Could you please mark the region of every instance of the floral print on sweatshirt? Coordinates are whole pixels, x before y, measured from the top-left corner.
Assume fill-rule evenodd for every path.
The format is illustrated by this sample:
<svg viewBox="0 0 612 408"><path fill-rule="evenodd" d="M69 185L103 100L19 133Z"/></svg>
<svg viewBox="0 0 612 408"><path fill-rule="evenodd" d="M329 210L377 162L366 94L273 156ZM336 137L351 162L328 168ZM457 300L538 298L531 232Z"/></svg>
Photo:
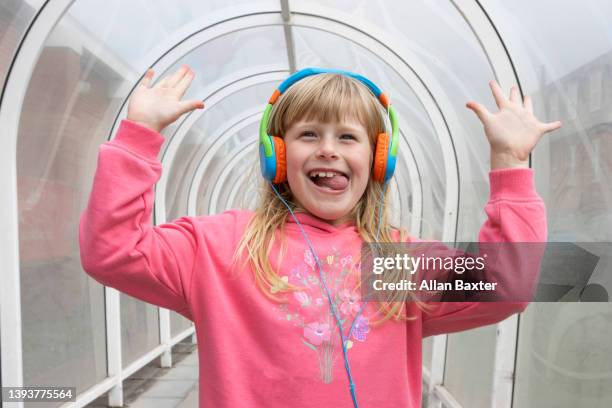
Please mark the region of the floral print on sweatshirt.
<svg viewBox="0 0 612 408"><path fill-rule="evenodd" d="M288 302L280 304L276 307L279 314L279 318L286 321L299 329L299 340L303 346L311 349L318 362L321 380L325 383L330 383L333 379L333 368L335 361L342 358L342 350L340 336L336 320L332 314L327 295L324 289L320 271L310 250L305 248L302 260L290 270L289 275L281 276L281 281L270 290L274 293L278 292L286 283L301 287L299 291L287 292ZM366 341L370 330L369 319L366 315L366 308L360 314L363 304L360 291L357 286L360 274L360 265L352 255L343 255L333 246L330 252L319 259L324 281L330 293L340 319L348 351L355 346L356 342L362 343Z"/></svg>

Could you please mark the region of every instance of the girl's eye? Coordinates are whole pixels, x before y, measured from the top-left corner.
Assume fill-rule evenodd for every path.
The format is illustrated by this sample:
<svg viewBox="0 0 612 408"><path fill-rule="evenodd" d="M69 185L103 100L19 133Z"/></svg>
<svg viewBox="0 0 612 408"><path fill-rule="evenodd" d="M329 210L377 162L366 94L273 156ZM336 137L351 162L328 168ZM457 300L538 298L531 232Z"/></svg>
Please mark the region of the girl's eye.
<svg viewBox="0 0 612 408"><path fill-rule="evenodd" d="M340 137L346 140L353 140L357 139L351 134L344 134Z"/></svg>
<svg viewBox="0 0 612 408"><path fill-rule="evenodd" d="M302 136L309 137L314 137L317 135L314 132L310 131L304 131L303 133L302 131Z"/></svg>

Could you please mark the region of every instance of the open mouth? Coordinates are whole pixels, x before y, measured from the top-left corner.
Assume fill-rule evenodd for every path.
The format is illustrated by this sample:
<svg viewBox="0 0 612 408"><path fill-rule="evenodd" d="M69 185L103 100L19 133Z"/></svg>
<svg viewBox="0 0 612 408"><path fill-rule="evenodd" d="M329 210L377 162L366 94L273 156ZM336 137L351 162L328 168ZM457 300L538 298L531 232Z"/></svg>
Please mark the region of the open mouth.
<svg viewBox="0 0 612 408"><path fill-rule="evenodd" d="M323 170L313 170L308 173L308 176L312 183L321 188L333 192L341 192L345 190L348 186L349 181L349 177L345 173L337 171Z"/></svg>

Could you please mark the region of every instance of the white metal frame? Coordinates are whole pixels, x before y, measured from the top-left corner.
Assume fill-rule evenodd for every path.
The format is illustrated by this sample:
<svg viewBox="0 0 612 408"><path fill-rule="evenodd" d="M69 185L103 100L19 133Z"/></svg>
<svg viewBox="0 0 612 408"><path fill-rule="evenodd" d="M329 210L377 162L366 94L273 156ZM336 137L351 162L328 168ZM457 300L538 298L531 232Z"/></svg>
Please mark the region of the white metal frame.
<svg viewBox="0 0 612 408"><path fill-rule="evenodd" d="M448 127L460 128L453 118L445 118L442 113L452 111L451 107L441 97L438 102L432 95L443 95L443 91L437 86L433 89L424 84L429 83L435 84L435 79L426 68L418 63L418 59L410 55L403 56L394 51L395 41L385 35L378 27L362 22L358 23L337 13L333 17L328 10L309 5L307 10L294 10L291 15L291 25L314 28L335 34L357 43L374 52L398 73L414 91L428 115L440 140L445 166L446 185L443 241L454 241L457 219L458 197L458 183L459 177L451 134ZM179 40L176 35L171 37L179 43L169 51L165 51L163 59L151 59L152 63L157 63L158 72L164 72L182 56L202 44L229 33L248 28L286 24L278 11L272 12L266 9L256 13L250 5L247 13L223 20L207 18L188 24L195 29L190 34L187 28L180 30L185 37ZM165 206L164 200L157 200L165 195L167 177L163 177L173 160L180 140L175 142L173 137L162 159L163 170L161 178L156 189L156 212L165 213L165 208L157 206ZM125 103L119 117L125 116ZM166 43L167 48L172 45Z"/></svg>
<svg viewBox="0 0 612 408"><path fill-rule="evenodd" d="M506 407L511 408L514 379L516 350L518 338L518 324L519 318L516 314L497 324L496 337L496 342L494 356L493 379L491 401L491 407Z"/></svg>
<svg viewBox="0 0 612 408"><path fill-rule="evenodd" d="M445 205L442 240L448 242L454 241L457 220L459 175L452 134L449 129L459 129L460 125L453 116L445 116L443 112L452 112L452 106L441 97L436 99L437 95L443 96L444 92L438 85L434 75L421 63L419 58L400 47L396 39L388 35L379 27L339 11L313 5L295 2L293 6L292 22L294 26L316 29L337 35L368 49L376 55L403 78L421 103L432 124L439 139L445 168Z"/></svg>
<svg viewBox="0 0 612 408"><path fill-rule="evenodd" d="M426 383L428 399L428 408L440 408L442 401L441 397L435 388L443 384L446 355L447 342L448 338L447 335L439 335L433 337L432 349L430 365L430 369L424 379Z"/></svg>
<svg viewBox="0 0 612 408"><path fill-rule="evenodd" d="M208 213L215 214L217 211L217 205L220 201L221 190L228 185L226 180L234 170L235 165L243 160L249 153L255 157L257 152L257 142L249 141L244 141L229 154L231 160L223 170L215 182L213 187L213 191L209 200L208 207ZM239 188L244 183L241 181L232 184L231 189L225 204L225 207L234 200ZM394 179L389 187L397 192L400 203L402 202L399 192L399 188L400 184ZM202 176L198 182L195 177L189 191L198 191ZM239 178L239 180L244 180L247 174L243 174ZM413 229L416 227L411 225Z"/></svg>
<svg viewBox="0 0 612 408"><path fill-rule="evenodd" d="M241 145L237 146L230 154L231 160L231 164L225 167L215 182L209 203L209 210L214 215L217 211L217 204L219 203L220 199L221 190L227 186L226 180L233 171L235 163L239 163L242 159L246 157L248 153L252 152L257 153L257 151L252 148L257 146L258 142L248 141L244 141ZM197 187L200 183L194 183L191 187L197 191ZM231 138L231 133L227 135ZM257 118L257 122L259 122L259 118Z"/></svg>
<svg viewBox="0 0 612 408"><path fill-rule="evenodd" d="M233 124L227 128L215 133L213 137L215 141L213 145L209 147L205 154L200 160L189 190L188 209L188 214L192 216L197 215L197 193L202 182L208 161L214 156L226 138L226 134L230 135L251 124L258 122L261 115L257 114L256 121L250 120L241 124L239 128L233 128L238 124ZM418 221L422 215L422 187L419 176L418 167L411 149L407 149L411 154L407 154L404 149L401 154L405 159L409 170L413 195L413 208L411 214L411 233L415 235L418 230ZM214 183L213 192L208 202L207 209L210 214L214 214L218 212L217 205L219 202L220 188L226 186L225 179L233 169L233 163L239 162L247 150L249 145L256 142L248 141L237 147L230 155L231 159L228 163L226 168ZM237 187L242 184L239 182L232 186L228 200L231 203L237 193ZM242 122L246 116L250 117L252 112L250 110L249 113L240 115L237 120L232 120L232 123L237 122ZM394 185L401 202L400 187L399 183L395 183ZM402 139L406 138L401 130L400 135Z"/></svg>
<svg viewBox="0 0 612 408"><path fill-rule="evenodd" d="M83 407L90 403L103 394L109 391L109 406L123 406L123 390L122 383L123 379L127 378L142 368L156 358L161 356L168 351L168 349L190 336L194 336L194 328L190 327L169 340L169 344L161 344L148 352L114 375L106 378L99 383L78 395L75 402L67 403L61 406L63 408L78 408ZM110 370L110 360L109 362L109 372Z"/></svg>
<svg viewBox="0 0 612 408"><path fill-rule="evenodd" d="M406 143L406 147L399 146L403 152L407 149L410 154L405 156L406 158L405 162L408 168L408 175L412 188L412 211L410 223L410 233L415 236L420 236L421 225L420 225L423 218L423 191L422 180L419 169L413 149L410 147L410 143ZM404 129L400 128L400 132L406 141L408 140L407 134L413 133L408 124Z"/></svg>
<svg viewBox="0 0 612 408"><path fill-rule="evenodd" d="M409 231L411 235L418 236L420 228L419 222L422 215L422 195L421 191L422 187L417 171L411 169L414 165L413 160L407 160L409 169L408 171L413 187L413 205L409 220L410 226ZM225 208L229 208L236 201L236 197L241 187L245 186L245 179L250 176L247 174L242 174L234 184L230 187L230 191L225 204ZM402 185L397 178L394 178L389 188L391 188L398 192L400 190L399 186ZM239 162L237 155L228 165L233 167L235 163ZM196 192L199 190L198 184L202 182L194 179L193 183L199 183L189 188L196 188ZM400 204L399 208L403 208L401 194L396 193ZM257 155L257 149L251 154ZM212 214L210 206L207 211ZM197 215L197 212L189 215L193 216ZM196 198L196 212L197 210L197 196ZM219 183L224 184L220 179ZM219 201L212 201L216 203ZM245 149L248 150L247 146Z"/></svg>
<svg viewBox="0 0 612 408"><path fill-rule="evenodd" d="M0 109L0 135L2 135L4 145L0 152L0 216L0 252L2 285L0 285L0 327L2 386L23 387L22 330L20 288L19 239L19 214L17 202L17 165L16 160L17 138L22 107L28 85L43 44L59 19L71 4L71 0L58 0L53 2L47 2L40 10L23 39L21 47L15 55L11 69L7 74ZM24 403L16 403L14 407L22 407Z"/></svg>
<svg viewBox="0 0 612 408"><path fill-rule="evenodd" d="M504 89L508 89L512 86L519 84L518 77L515 72L508 54L492 22L481 7L478 1L468 0L451 0L453 4L461 14L479 42L500 85ZM504 321L497 324L496 341L494 359L494 373L491 402L491 406L497 408L511 408L518 328L518 316L514 315ZM429 407L462 407L443 385L444 369L444 363L446 359L446 348L436 347L437 338L442 336L435 336L434 341L434 350L432 354L432 374L427 384L429 392Z"/></svg>
<svg viewBox="0 0 612 408"><path fill-rule="evenodd" d="M456 8L460 12L480 43L483 51L487 58L497 80L503 89L508 89L512 86L520 87L520 82L508 52L494 25L483 8L478 1L466 0L452 0ZM512 408L512 401L515 371L515 362L517 349L519 316L515 314L504 321L497 324L494 358L494 366L491 402L491 407Z"/></svg>
<svg viewBox="0 0 612 408"><path fill-rule="evenodd" d="M283 25L283 21L278 10L259 9L249 6L243 11L247 14L242 14L236 17L229 18L225 15L209 16L197 19L188 24L167 39L152 51L143 59L149 62L147 65L155 69L159 78L165 74L180 58L204 44L231 33L255 27ZM125 99L111 133L114 135L120 123L119 118L126 117L128 95ZM205 95L216 88L210 86L201 94ZM272 65L272 66L286 71L288 67L283 65L282 67ZM271 71L276 68L263 68L267 71ZM252 72L254 67L246 69Z"/></svg>
<svg viewBox="0 0 612 408"><path fill-rule="evenodd" d="M3 268L3 284L0 288L0 314L2 329L2 375L3 385L20 386L23 381L21 341L21 308L19 295L18 220L16 181L16 141L23 100L34 67L47 36L72 2L68 0L56 0L46 3L25 38L8 76L0 113L0 134L4 135L8 148L0 150L0 185L4 193L0 198L0 228L10 233L0 236L0 257ZM239 16L226 22L205 28L211 34L218 29L221 35L229 31L261 25L297 25L325 30L361 44L381 57L406 80L423 103L440 139L445 163L455 163L450 130L456 126L452 118L445 118L441 115L448 107L443 99L435 100L435 95L441 95L433 77L409 55L398 55L392 41L378 28L361 21L342 19L340 12L335 15L323 14L321 10L309 6L307 10L300 10L301 5L297 3L288 20L279 16L278 11L258 10L264 14L245 15L244 11L257 12L252 6L239 7ZM500 84L506 88L518 82L505 49L494 27L476 1L468 0L453 0L453 4L460 11L478 39ZM502 352L505 346L516 343L516 325L509 324L505 328L500 325L495 360L496 373L493 401L501 407L511 406L507 397L512 391L512 383L501 375L514 359L515 347L508 353ZM456 224L458 175L456 166L446 165L446 201L443 240L453 237ZM435 338L434 343L433 363L430 378L433 394L444 400L445 391L439 382L443 377L443 369L439 369L438 361L444 361L444 352L437 346L442 342ZM113 383L110 378L97 385L103 388ZM116 308L117 304L111 297L109 307ZM153 50L152 55L163 55L167 48L161 52ZM190 32L191 27L185 27L184 32ZM193 25L201 23L194 20ZM172 161L172 154L167 158Z"/></svg>
<svg viewBox="0 0 612 408"><path fill-rule="evenodd" d="M246 26L251 27L258 24L251 22L245 20L252 20L255 16L248 16L246 17L240 17L240 23L238 27L242 26ZM443 125L441 129L440 128L438 134L442 133L446 133L450 140L450 135L447 130ZM425 87L421 85L421 93L424 97L429 95L426 91ZM447 188L452 188L452 185L456 187L456 183L447 183ZM267 24L265 23L262 25L274 25L277 21L272 21L271 24L268 20ZM427 109L427 105L425 110L432 111L435 115L438 111L434 109ZM439 125L443 124L443 119L438 121L434 121L434 123L438 123ZM432 106L435 105L435 101L430 100ZM451 151L448 149L443 150L448 154ZM447 194L447 198L454 196L451 194ZM449 212L448 215L453 215L453 212ZM236 20L230 21L235 24ZM447 171L447 175L451 173L450 171ZM415 78L412 75L413 83ZM236 29L235 25L231 29ZM448 221L444 225L449 225ZM269 18L270 16L262 16ZM347 34L355 34L350 32ZM163 210L160 214L164 214ZM257 16L258 18L263 17L261 16ZM271 19L274 20L274 18ZM456 167L455 170L456 173Z"/></svg>
<svg viewBox="0 0 612 408"><path fill-rule="evenodd" d="M262 113L261 108L257 108L248 110L237 115L222 128L212 133L211 139L214 141L208 148L200 160L197 167L191 182L188 195L188 215L192 216L197 215L197 194L198 190L206 171L206 167L211 159L223 145L228 135L233 135L248 126L259 121ZM220 186L225 186L223 175L227 176L227 174L232 168L232 162L238 161L238 156L242 157L242 152L250 144L255 143L252 141L248 141L243 143L230 154L230 160L219 178L214 182L213 193L209 199L207 207L209 213L214 214L217 212L217 204L219 200ZM421 184L418 175L417 165L412 154L402 153L410 169L410 175L413 186L415 201L417 204L413 209L412 220L412 225L414 229L422 208L421 197ZM401 137L405 139L405 135L401 131ZM400 186L396 186L398 190Z"/></svg>
<svg viewBox="0 0 612 408"><path fill-rule="evenodd" d="M289 2L289 0L281 0L281 13L284 24L283 25L284 32L286 43L286 47L288 56L289 68L290 72L293 73L297 71L296 65L295 50L295 46L291 24L291 12Z"/></svg>
<svg viewBox="0 0 612 408"><path fill-rule="evenodd" d="M169 141L161 159L162 165L162 174L155 192L156 212L165 216L166 212L165 203L167 185L171 166L183 140L191 127L202 115L204 111L197 111L189 115L184 121L180 123L174 134ZM282 71L275 71L258 74L254 73L241 79L235 78L231 78L228 80L217 81L203 94L209 97L204 98L209 109L230 95L246 87L252 86L268 82L280 81L287 76L287 70Z"/></svg>
<svg viewBox="0 0 612 408"><path fill-rule="evenodd" d="M226 205L226 209L227 208L233 203L236 201L236 197L241 189L245 188L245 184L247 183L248 179L248 175L246 174L242 174L235 184L232 186L230 191ZM196 200L196 209L197 207L197 198ZM255 151L254 154L256 153Z"/></svg>
<svg viewBox="0 0 612 408"><path fill-rule="evenodd" d="M6 78L0 110L0 133L4 138L5 148L0 150L0 187L4 193L0 195L0 228L6 233L0 234L0 251L2 284L0 290L1 361L2 386L23 387L22 325L20 292L19 235L17 196L16 151L19 126L24 99L34 68L48 37L55 26L72 4L72 0L47 1L37 16L32 22L19 50L14 56L13 65ZM119 293L114 289L105 287L105 298L108 377L84 392L78 395L76 401L65 406L82 407L109 390L109 406L119 406L123 405L122 381L162 353L168 354L171 347L185 338L196 334L192 326L173 338L166 337L164 343L164 328L160 323L160 332L161 344L125 368L122 367ZM11 405L17 408L23 407L22 401ZM168 319L167 333L171 332Z"/></svg>
<svg viewBox="0 0 612 408"><path fill-rule="evenodd" d="M215 95L209 99L206 99L208 109L231 94L245 87L267 82L280 81L286 77L287 72L275 66L271 66L272 71L242 71L232 75L229 79L220 79L207 88L212 91L205 92L204 95ZM207 112L198 111L192 113L183 121L179 125L171 136L170 141L161 161L167 163L167 169L163 171L156 192L157 211L165 216L165 206L166 188L168 181L164 174L168 175L171 163L166 157L174 157L187 133L192 126ZM406 146L410 154L405 154L406 149L401 150L406 159L409 170L414 199L410 225L412 234L418 234L417 226L422 216L422 186L415 157L405 134L401 131L401 136L406 142ZM188 215L196 215L197 189L205 171L206 155L200 161L191 182L188 197ZM215 132L212 137L214 146L222 137L223 132ZM249 112L261 111L260 108ZM241 120L240 118L231 121ZM212 209L209 204L209 211ZM161 222L166 222L162 218Z"/></svg>
<svg viewBox="0 0 612 408"><path fill-rule="evenodd" d="M257 107L240 113L233 118L231 122L227 122L224 127L217 130L212 136L214 141L209 147L199 161L190 185L188 196L188 214L195 214L196 210L197 191L201 183L201 180L210 161L223 146L227 139L236 133L249 126L260 121L262 112L262 107ZM216 214L216 206L212 203L219 197L211 196L209 203L209 208L212 214ZM252 143L252 141L245 141L240 147ZM215 189L219 181L215 180ZM232 167L228 165L226 169Z"/></svg>

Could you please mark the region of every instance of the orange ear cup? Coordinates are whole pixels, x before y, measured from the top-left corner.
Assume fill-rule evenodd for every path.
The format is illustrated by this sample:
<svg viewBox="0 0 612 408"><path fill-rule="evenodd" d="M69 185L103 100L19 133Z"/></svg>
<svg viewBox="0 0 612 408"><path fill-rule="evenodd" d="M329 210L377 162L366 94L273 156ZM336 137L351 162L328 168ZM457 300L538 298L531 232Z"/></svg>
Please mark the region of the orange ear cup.
<svg viewBox="0 0 612 408"><path fill-rule="evenodd" d="M388 152L390 139L387 133L382 133L377 136L376 148L373 165L373 177L375 181L382 182L384 181L385 174L387 163ZM281 137L272 137L274 145L276 158L276 174L273 183L278 184L284 182L286 179L287 166L286 168L286 155L284 141Z"/></svg>
<svg viewBox="0 0 612 408"><path fill-rule="evenodd" d="M286 179L287 168L286 163L286 153L285 148L284 141L281 137L273 136L274 149L276 158L276 172L275 177L273 181L274 184L279 184L285 181Z"/></svg>
<svg viewBox="0 0 612 408"><path fill-rule="evenodd" d="M382 133L377 136L376 148L373 165L373 177L375 181L383 183L384 181L387 163L389 145L390 139L387 133Z"/></svg>

